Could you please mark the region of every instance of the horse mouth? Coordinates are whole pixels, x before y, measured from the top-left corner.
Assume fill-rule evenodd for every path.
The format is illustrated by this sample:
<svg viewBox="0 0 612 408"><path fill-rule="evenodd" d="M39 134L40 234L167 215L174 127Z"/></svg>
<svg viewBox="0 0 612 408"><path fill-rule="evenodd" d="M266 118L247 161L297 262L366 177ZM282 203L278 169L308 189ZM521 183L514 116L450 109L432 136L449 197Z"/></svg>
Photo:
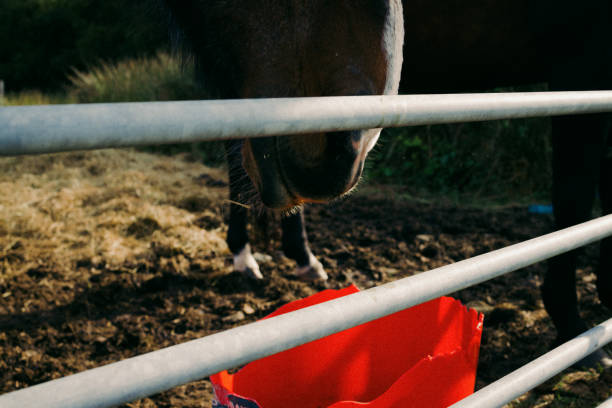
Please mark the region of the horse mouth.
<svg viewBox="0 0 612 408"><path fill-rule="evenodd" d="M270 209L288 210L304 203L320 203L327 202L344 195L353 189L361 175L366 152L346 147L346 134L339 144L342 135L334 134L315 134L309 135L258 138L245 141L243 147L243 165L256 188L262 203Z"/></svg>

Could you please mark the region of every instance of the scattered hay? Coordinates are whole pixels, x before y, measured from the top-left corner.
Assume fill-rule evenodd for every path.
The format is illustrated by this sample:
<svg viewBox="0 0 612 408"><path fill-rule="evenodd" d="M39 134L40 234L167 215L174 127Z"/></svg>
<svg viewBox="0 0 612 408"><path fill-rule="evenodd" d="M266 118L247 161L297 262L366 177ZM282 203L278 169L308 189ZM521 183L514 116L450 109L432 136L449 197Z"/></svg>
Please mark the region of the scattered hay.
<svg viewBox="0 0 612 408"><path fill-rule="evenodd" d="M155 231L161 228L159 224L155 219L148 217L142 217L144 218L139 218L134 222L128 226L127 230L127 234L133 236L138 239L149 237Z"/></svg>
<svg viewBox="0 0 612 408"><path fill-rule="evenodd" d="M69 273L78 266L98 264L120 267L135 265L160 256L160 248L180 248L193 260L211 253L227 253L224 241L223 203L227 196L225 176L223 170L211 169L187 159L183 160L128 150L94 151L0 159L0 260L9 260L14 273L24 273L42 259L48 267Z"/></svg>

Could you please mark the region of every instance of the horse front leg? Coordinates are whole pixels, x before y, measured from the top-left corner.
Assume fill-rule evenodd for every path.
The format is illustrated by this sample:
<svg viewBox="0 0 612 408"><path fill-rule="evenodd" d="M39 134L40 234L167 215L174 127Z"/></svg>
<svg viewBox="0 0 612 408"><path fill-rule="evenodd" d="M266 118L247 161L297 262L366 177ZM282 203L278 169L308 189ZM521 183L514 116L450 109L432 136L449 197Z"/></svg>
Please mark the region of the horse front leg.
<svg viewBox="0 0 612 408"><path fill-rule="evenodd" d="M304 280L326 280L328 277L321 263L315 257L312 253L309 247L304 221L303 208L300 209L282 218L282 250L286 256L296 261L298 266L295 273L298 278Z"/></svg>
<svg viewBox="0 0 612 408"><path fill-rule="evenodd" d="M596 190L600 175L601 161L607 125L606 115L581 116L553 118L553 203L556 228L561 229L586 221L590 218ZM551 259L541 290L545 307L557 330L556 345L566 342L586 330L587 326L580 317L578 308L575 277L577 256L578 251L574 250ZM607 366L612 362L604 351L600 350L580 361L575 365L593 367L599 365Z"/></svg>
<svg viewBox="0 0 612 408"><path fill-rule="evenodd" d="M601 142L604 132L603 126L604 122L600 115L590 115L588 116L560 117L552 119L553 143L553 203L556 229L561 229L590 220L600 168ZM545 306L557 329L559 342L564 342L574 337L585 330L586 326L579 316L576 291L575 278L577 251L575 250L551 259L542 288L542 293Z"/></svg>
<svg viewBox="0 0 612 408"><path fill-rule="evenodd" d="M612 237L601 240L600 247L600 261L597 273L597 284L599 300L612 311ZM600 186L600 198L603 215L612 214L612 135L608 134L607 146L602 163Z"/></svg>
<svg viewBox="0 0 612 408"><path fill-rule="evenodd" d="M241 163L241 153L240 151L241 141L227 141L225 145L229 171L230 197L230 214L226 241L230 250L233 255L233 267L235 271L240 272L250 278L257 279L263 279L263 276L255 259L252 254L250 245L248 240L247 225L248 209L244 206L238 204L244 204L246 193L254 189Z"/></svg>

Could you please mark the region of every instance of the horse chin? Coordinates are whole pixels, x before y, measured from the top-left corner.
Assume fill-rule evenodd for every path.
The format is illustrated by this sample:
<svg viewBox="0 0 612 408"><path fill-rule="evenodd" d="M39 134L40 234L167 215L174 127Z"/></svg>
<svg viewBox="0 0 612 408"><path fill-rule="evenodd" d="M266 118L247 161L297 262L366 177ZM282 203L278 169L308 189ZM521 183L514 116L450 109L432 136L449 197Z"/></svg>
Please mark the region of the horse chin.
<svg viewBox="0 0 612 408"><path fill-rule="evenodd" d="M263 138L256 140L246 140L243 144L242 148L243 166L248 176L251 180L257 191L262 204L268 208L285 212L290 212L295 208L299 207L304 201L294 195L287 187L283 179L282 173L278 167L277 156L272 138Z"/></svg>

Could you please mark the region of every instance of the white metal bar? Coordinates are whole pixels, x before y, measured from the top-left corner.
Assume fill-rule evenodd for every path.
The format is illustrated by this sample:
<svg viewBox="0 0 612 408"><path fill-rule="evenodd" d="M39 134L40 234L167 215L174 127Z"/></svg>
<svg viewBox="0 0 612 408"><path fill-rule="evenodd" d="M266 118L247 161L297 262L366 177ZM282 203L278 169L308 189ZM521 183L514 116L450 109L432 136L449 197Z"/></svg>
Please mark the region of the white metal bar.
<svg viewBox="0 0 612 408"><path fill-rule="evenodd" d="M588 222L495 251L314 306L177 345L0 396L0 406L4 408L19 408L38 407L43 400L46 408L107 407L123 403L180 385L341 331L476 284L612 235L612 214Z"/></svg>
<svg viewBox="0 0 612 408"><path fill-rule="evenodd" d="M573 364L612 341L612 318L606 321L523 366L497 381L492 383L473 394L454 404L450 408L485 408L501 407L538 385L551 378Z"/></svg>
<svg viewBox="0 0 612 408"><path fill-rule="evenodd" d="M596 408L612 408L612 397L611 397L605 401L600 405Z"/></svg>
<svg viewBox="0 0 612 408"><path fill-rule="evenodd" d="M361 129L541 116L594 113L612 110L612 91L580 91L576 92L553 92L371 96L197 101L5 107L0 108L0 155L43 153L74 150L185 142Z"/></svg>

